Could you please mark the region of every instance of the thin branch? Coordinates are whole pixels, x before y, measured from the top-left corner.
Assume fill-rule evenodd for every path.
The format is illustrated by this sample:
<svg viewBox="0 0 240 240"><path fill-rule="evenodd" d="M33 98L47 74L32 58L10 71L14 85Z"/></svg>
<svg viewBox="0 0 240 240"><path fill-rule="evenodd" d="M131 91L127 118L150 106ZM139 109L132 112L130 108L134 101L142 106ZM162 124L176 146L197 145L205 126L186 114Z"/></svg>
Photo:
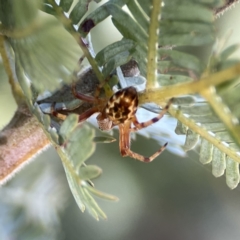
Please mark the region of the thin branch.
<svg viewBox="0 0 240 240"><path fill-rule="evenodd" d="M50 143L39 124L38 120L31 114L30 114L29 110L25 104L17 106L18 108L9 124L0 132L0 184L4 183L12 177L18 171L26 164L32 160L40 153L50 145Z"/></svg>
<svg viewBox="0 0 240 240"><path fill-rule="evenodd" d="M240 74L240 64L238 64L234 66L225 70L221 71L211 75L211 76L203 78L197 81L178 84L175 84L171 86L168 86L157 89L151 90L153 91L148 90L148 92L143 94L139 96L139 100L141 104L149 102L161 103L161 102L165 101L170 98L188 94L200 93L202 91L212 86L216 86L220 84L233 79L239 76Z"/></svg>
<svg viewBox="0 0 240 240"><path fill-rule="evenodd" d="M161 7L161 0L153 0L152 11L151 10L150 22L149 31L148 46L147 67L147 90L155 87L157 74L157 54L158 44L159 30Z"/></svg>
<svg viewBox="0 0 240 240"><path fill-rule="evenodd" d="M14 77L13 71L12 71L9 59L9 57L6 51L5 44L5 37L0 35L0 52L2 59L3 64L6 72L8 76L9 83L11 87L12 93L14 97L17 104L20 105L25 101L25 98L19 84L15 78Z"/></svg>

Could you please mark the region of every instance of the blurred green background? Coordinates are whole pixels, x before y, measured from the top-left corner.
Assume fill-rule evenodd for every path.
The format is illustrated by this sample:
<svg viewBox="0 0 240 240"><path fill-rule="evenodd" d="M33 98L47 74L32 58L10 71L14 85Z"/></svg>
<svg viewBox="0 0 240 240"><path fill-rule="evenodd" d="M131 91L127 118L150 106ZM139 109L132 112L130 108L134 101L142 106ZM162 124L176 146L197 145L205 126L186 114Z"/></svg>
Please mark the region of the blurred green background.
<svg viewBox="0 0 240 240"><path fill-rule="evenodd" d="M108 220L97 222L87 213L81 213L75 202L69 189L67 183L61 162L54 149L51 148L39 156L21 171L5 186L0 191L0 240L31 239L64 239L68 240L91 239L121 240L125 239L140 240L147 239L222 240L238 240L240 236L240 198L239 187L231 191L226 185L224 177L217 179L212 176L210 166L204 166L199 163L197 153L193 151L189 153L186 158L178 157L166 151L155 161L150 164L144 164L129 158L120 157L118 142L108 144L98 144L94 154L86 163L99 165L103 170L102 176L94 181L97 189L119 196L120 201L115 203L99 200L98 202L108 216ZM227 12L224 16L217 20L217 30L222 37L229 29L233 29L229 44L240 42L240 34L236 23L240 22L240 5ZM1 78L0 99L0 127L6 125L14 113L16 106L12 97L7 81L3 82ZM110 33L111 25L110 19L93 31L92 39L97 51L98 50L121 37L113 29ZM159 146L155 141L139 136L133 141L132 148L137 152L147 155L153 154ZM115 132L116 139L119 133Z"/></svg>

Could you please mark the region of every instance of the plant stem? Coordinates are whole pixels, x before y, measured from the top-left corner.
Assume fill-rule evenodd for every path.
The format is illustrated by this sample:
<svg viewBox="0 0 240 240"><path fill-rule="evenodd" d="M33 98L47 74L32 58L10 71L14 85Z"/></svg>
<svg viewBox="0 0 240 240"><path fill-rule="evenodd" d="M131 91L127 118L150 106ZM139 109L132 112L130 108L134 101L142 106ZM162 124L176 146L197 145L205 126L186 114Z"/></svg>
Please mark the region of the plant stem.
<svg viewBox="0 0 240 240"><path fill-rule="evenodd" d="M159 89L149 90L145 93L141 94L139 97L140 104L141 104L149 102L153 102L157 104L162 102L165 101L170 98L188 94L200 93L204 90L212 86L216 86L220 84L233 79L239 76L240 74L240 64L238 64L234 66L225 70L221 71L211 75L211 76L203 78L197 81L178 84L172 85L174 86L169 86L163 87Z"/></svg>
<svg viewBox="0 0 240 240"><path fill-rule="evenodd" d="M1 131L0 142L0 184L2 184L13 177L15 173L19 171L23 167L31 161L41 152L49 146L50 146L50 142L41 127L38 121L30 112L28 108L25 104L21 104L23 105L19 105L17 110L9 124Z"/></svg>
<svg viewBox="0 0 240 240"><path fill-rule="evenodd" d="M160 22L161 4L161 0L153 0L152 5L152 9L150 19L149 33L148 44L147 68L147 85L146 90L153 88L157 81L156 82L157 72L156 73L157 65L157 54L158 44L159 26Z"/></svg>
<svg viewBox="0 0 240 240"><path fill-rule="evenodd" d="M17 80L15 79L14 78L13 71L10 64L9 57L6 51L5 45L5 41L4 36L0 36L0 52L5 70L8 76L9 83L11 87L12 93L12 94L14 97L17 104L19 105L23 104L24 101L25 103L25 98L22 91L20 86Z"/></svg>

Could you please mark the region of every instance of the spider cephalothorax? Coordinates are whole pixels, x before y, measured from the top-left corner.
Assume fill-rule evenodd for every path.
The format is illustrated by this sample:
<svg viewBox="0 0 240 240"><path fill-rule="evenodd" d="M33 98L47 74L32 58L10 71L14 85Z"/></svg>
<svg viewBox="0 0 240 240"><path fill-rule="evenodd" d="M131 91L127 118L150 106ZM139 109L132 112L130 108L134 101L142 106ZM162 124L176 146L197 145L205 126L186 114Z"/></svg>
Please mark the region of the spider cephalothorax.
<svg viewBox="0 0 240 240"><path fill-rule="evenodd" d="M98 112L97 121L100 129L105 131L111 129L115 126L119 126L119 145L120 151L122 156L128 156L143 162L150 162L156 158L166 147L168 143L166 143L155 153L149 157L145 157L141 155L130 150L130 133L137 131L150 125L160 120L167 111L172 101L171 99L169 102L159 115L152 119L145 122L139 123L137 119L136 114L138 106L138 95L136 89L133 87L128 87L120 90L114 94L108 99L96 97L88 96L81 93L77 92L74 84L72 85L72 91L75 97L82 100L93 103L93 107L89 109L85 112L79 115L79 122L83 122L93 114Z"/></svg>
<svg viewBox="0 0 240 240"><path fill-rule="evenodd" d="M131 121L135 115L137 110L138 102L138 97L136 89L133 87L128 87L117 92L107 101L106 105L101 112L97 117L99 128L102 130L108 130L112 128L112 127L120 124L124 124L127 121ZM111 121L111 126L110 124Z"/></svg>

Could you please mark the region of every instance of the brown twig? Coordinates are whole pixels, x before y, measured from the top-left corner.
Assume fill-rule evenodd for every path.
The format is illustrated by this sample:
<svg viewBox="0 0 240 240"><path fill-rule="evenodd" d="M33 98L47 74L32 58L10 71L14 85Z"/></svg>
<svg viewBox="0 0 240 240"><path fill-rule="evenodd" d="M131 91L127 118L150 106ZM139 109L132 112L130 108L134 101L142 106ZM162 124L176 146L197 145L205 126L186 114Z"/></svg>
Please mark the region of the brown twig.
<svg viewBox="0 0 240 240"><path fill-rule="evenodd" d="M0 132L0 183L4 183L12 177L18 171L26 164L36 157L37 154L40 153L50 145L50 143L39 124L38 120L30 113L28 107L24 104L18 106L18 108L9 124Z"/></svg>

